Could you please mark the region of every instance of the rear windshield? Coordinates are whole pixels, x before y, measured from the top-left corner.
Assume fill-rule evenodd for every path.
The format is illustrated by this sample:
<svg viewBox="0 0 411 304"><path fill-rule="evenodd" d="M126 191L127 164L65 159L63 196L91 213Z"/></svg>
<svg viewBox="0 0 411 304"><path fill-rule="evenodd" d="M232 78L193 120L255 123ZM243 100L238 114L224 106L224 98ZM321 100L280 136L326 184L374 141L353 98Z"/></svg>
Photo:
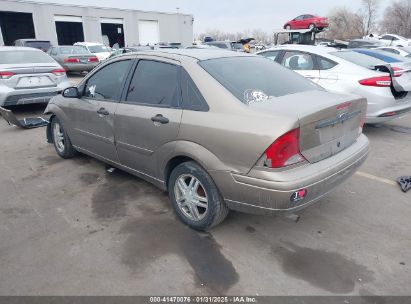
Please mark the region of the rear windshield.
<svg viewBox="0 0 411 304"><path fill-rule="evenodd" d="M37 63L51 63L55 62L52 58L43 52L41 51L0 51L0 64L14 64Z"/></svg>
<svg viewBox="0 0 411 304"><path fill-rule="evenodd" d="M409 60L404 58L403 56L398 55L384 51L380 50L356 50L356 52L370 56L381 60L387 63L407 62L409 62Z"/></svg>
<svg viewBox="0 0 411 304"><path fill-rule="evenodd" d="M96 45L98 46L90 46L88 47L91 53L97 53L108 52L107 48L104 46Z"/></svg>
<svg viewBox="0 0 411 304"><path fill-rule="evenodd" d="M51 43L47 41L27 41L23 44L27 47L38 48L38 49L47 50L51 47Z"/></svg>
<svg viewBox="0 0 411 304"><path fill-rule="evenodd" d="M199 62L199 65L203 68L213 77L242 102L246 104L265 100L272 97L278 97L301 92L313 90L322 90L319 86L292 71L285 68L271 60L261 57L253 57L236 57L212 59Z"/></svg>
<svg viewBox="0 0 411 304"><path fill-rule="evenodd" d="M353 51L340 51L338 52L331 52L330 54L341 58L353 63L367 68L372 67L379 65L383 65L387 64L383 61L373 57Z"/></svg>
<svg viewBox="0 0 411 304"><path fill-rule="evenodd" d="M70 47L60 47L60 53L63 54L67 55L76 54L89 54L89 52L85 49L80 47L72 46L74 47L68 46Z"/></svg>

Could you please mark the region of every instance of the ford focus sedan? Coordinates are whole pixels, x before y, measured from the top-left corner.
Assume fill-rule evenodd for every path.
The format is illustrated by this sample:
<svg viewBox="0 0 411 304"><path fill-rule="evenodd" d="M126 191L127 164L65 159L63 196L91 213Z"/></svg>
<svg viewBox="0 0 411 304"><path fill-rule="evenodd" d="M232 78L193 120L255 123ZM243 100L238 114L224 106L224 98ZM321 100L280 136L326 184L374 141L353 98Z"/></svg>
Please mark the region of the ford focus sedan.
<svg viewBox="0 0 411 304"><path fill-rule="evenodd" d="M163 50L163 51L134 53L118 56L102 64L85 77L79 85L67 89L49 103L45 112L52 115L47 131L48 141L53 144L58 155L64 158L74 157L80 151L139 177L168 192L171 203L178 217L193 229L205 230L222 222L230 210L261 214L292 213L317 201L353 174L366 158L369 144L362 131L366 110L366 99L330 93L299 75L261 57L220 50Z"/></svg>

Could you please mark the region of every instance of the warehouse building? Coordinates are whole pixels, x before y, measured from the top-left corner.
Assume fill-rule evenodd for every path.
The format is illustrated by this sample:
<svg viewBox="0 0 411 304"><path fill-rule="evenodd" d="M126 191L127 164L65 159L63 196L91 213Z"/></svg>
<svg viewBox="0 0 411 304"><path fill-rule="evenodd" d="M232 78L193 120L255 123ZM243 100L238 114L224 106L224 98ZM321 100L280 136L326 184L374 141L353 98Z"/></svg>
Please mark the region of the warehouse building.
<svg viewBox="0 0 411 304"><path fill-rule="evenodd" d="M45 3L22 0L0 0L0 45L12 45L15 40L19 39L34 38L42 40L49 40L54 45L71 45L76 42L100 42L111 45L118 43L122 46L145 45L153 45L160 42L174 42L186 45L193 44L193 25L194 19L192 15L173 13L154 12L124 9L92 7Z"/></svg>

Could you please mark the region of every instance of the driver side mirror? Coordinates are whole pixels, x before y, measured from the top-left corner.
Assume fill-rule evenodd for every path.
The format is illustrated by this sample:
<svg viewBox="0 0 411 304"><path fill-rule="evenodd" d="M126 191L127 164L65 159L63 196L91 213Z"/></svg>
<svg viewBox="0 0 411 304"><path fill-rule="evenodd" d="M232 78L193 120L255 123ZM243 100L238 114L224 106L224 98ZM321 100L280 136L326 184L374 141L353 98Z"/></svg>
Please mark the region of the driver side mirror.
<svg viewBox="0 0 411 304"><path fill-rule="evenodd" d="M65 89L62 94L64 98L79 98L80 96L79 91L77 87L70 87L66 89Z"/></svg>

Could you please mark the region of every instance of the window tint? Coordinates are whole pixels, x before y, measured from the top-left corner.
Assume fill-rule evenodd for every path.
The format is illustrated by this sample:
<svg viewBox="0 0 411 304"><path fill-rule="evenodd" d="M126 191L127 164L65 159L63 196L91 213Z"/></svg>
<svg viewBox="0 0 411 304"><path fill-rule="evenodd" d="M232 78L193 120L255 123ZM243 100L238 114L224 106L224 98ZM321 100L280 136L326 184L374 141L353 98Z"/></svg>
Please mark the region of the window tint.
<svg viewBox="0 0 411 304"><path fill-rule="evenodd" d="M340 52L336 52L330 53L330 54L341 58L358 65L368 68L373 67L377 65L383 65L386 63L385 62L376 58L366 55L353 51L338 51Z"/></svg>
<svg viewBox="0 0 411 304"><path fill-rule="evenodd" d="M319 86L290 70L288 70L276 63L258 56L252 57L234 57L213 59L200 61L199 65L204 68L207 72L243 103L248 104L257 101L262 101L268 98L278 97L305 91L316 90L322 90Z"/></svg>
<svg viewBox="0 0 411 304"><path fill-rule="evenodd" d="M24 51L1 51L0 54L0 64L15 64L38 63L54 63L55 61L50 56L43 52L34 50L34 51L30 50L26 50Z"/></svg>
<svg viewBox="0 0 411 304"><path fill-rule="evenodd" d="M209 107L196 85L188 73L182 68L182 88L183 108L188 110L201 111L208 111Z"/></svg>
<svg viewBox="0 0 411 304"><path fill-rule="evenodd" d="M123 60L108 65L99 70L94 74L89 79L85 88L84 96L88 98L102 99L107 100L119 101L121 93L123 87L123 83L127 75L131 61L129 60Z"/></svg>
<svg viewBox="0 0 411 304"><path fill-rule="evenodd" d="M323 57L317 56L318 63L320 70L327 70L331 69L337 65L337 63L333 61Z"/></svg>
<svg viewBox="0 0 411 304"><path fill-rule="evenodd" d="M312 56L309 54L293 51L287 51L284 56L283 61L283 65L288 68L292 70L314 70L314 64Z"/></svg>
<svg viewBox="0 0 411 304"><path fill-rule="evenodd" d="M275 50L277 51L269 51L259 54L262 56L271 60L275 61L280 52L280 50Z"/></svg>
<svg viewBox="0 0 411 304"><path fill-rule="evenodd" d="M304 16L305 15L303 15L296 17L295 20L303 20Z"/></svg>
<svg viewBox="0 0 411 304"><path fill-rule="evenodd" d="M315 17L312 15L305 15L305 18L303 19L311 19Z"/></svg>
<svg viewBox="0 0 411 304"><path fill-rule="evenodd" d="M132 103L169 106L178 106L179 86L179 67L171 64L153 61L141 60L138 64L129 87L126 99L127 103Z"/></svg>

